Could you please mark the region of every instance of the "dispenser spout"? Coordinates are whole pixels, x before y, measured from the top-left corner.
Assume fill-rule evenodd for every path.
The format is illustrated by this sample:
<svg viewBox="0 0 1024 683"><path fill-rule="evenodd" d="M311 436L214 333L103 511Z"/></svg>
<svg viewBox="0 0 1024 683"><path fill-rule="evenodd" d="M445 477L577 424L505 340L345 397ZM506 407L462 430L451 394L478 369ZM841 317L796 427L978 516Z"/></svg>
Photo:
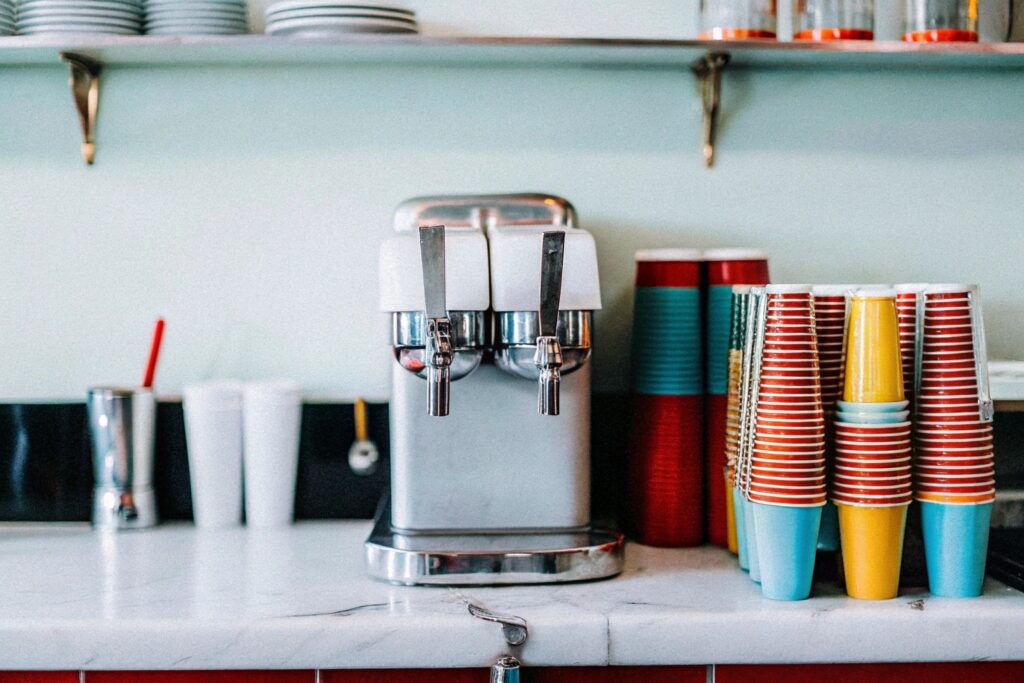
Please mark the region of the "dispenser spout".
<svg viewBox="0 0 1024 683"><path fill-rule="evenodd" d="M543 415L557 416L560 412L560 378L562 363L562 355L557 333L564 254L565 232L545 232L543 236L540 300L539 314L540 332L537 338L534 361L539 370L538 405L538 412Z"/></svg>
<svg viewBox="0 0 1024 683"><path fill-rule="evenodd" d="M423 275L426 327L428 403L428 414L437 417L448 416L450 407L450 372L453 355L451 322L447 314L445 283L445 226L430 226L419 228L421 260Z"/></svg>

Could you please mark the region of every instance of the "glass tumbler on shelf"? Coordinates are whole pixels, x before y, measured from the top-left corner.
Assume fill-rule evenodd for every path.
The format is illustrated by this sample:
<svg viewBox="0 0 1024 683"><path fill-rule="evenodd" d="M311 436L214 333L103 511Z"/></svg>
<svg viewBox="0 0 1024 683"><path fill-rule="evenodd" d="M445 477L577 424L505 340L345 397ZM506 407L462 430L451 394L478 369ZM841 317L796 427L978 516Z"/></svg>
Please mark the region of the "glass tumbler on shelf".
<svg viewBox="0 0 1024 683"><path fill-rule="evenodd" d="M874 36L874 0L795 0L794 7L795 40L825 41L830 40L872 40Z"/></svg>
<svg viewBox="0 0 1024 683"><path fill-rule="evenodd" d="M727 40L776 39L776 0L701 0L701 28L700 39Z"/></svg>
<svg viewBox="0 0 1024 683"><path fill-rule="evenodd" d="M978 42L978 0L906 0L906 23L903 40L909 42Z"/></svg>

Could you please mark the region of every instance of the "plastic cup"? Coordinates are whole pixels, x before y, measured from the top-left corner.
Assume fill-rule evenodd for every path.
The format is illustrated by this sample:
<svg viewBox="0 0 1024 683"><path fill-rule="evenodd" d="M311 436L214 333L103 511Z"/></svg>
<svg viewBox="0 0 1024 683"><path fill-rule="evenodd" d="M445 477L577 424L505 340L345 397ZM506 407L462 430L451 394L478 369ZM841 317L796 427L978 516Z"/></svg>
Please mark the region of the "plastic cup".
<svg viewBox="0 0 1024 683"><path fill-rule="evenodd" d="M884 403L853 403L845 401L839 401L837 405L841 411L854 413L863 412L877 412L881 413L898 412L904 411L909 404L909 401L903 400L900 401Z"/></svg>
<svg viewBox="0 0 1024 683"><path fill-rule="evenodd" d="M245 508L247 525L253 527L273 527L289 525L293 520L301 422L301 399L298 385L291 382L256 382L245 385L243 399Z"/></svg>
<svg viewBox="0 0 1024 683"><path fill-rule="evenodd" d="M730 484L730 493L729 497L732 502L735 516L736 528L737 554L738 562L740 569L744 571L749 571L748 546L746 539L746 523L744 517L745 510L743 494L738 487Z"/></svg>
<svg viewBox="0 0 1024 683"><path fill-rule="evenodd" d="M218 528L241 525L242 519L242 387L238 382L211 382L186 386L183 391L183 405L194 518L197 528Z"/></svg>
<svg viewBox="0 0 1024 683"><path fill-rule="evenodd" d="M727 548L733 555L738 554L739 550L736 521L736 517L735 502L733 496L734 487L729 479L728 472L724 477L725 494L726 514Z"/></svg>
<svg viewBox="0 0 1024 683"><path fill-rule="evenodd" d="M870 600L883 600L895 598L898 593L902 551L908 506L886 507L855 507L839 503L838 508L844 567L848 594L854 598Z"/></svg>
<svg viewBox="0 0 1024 683"><path fill-rule="evenodd" d="M754 503L753 507L756 523L760 561L762 594L767 598L775 600L802 600L808 598L811 590L822 511L822 507L790 507Z"/></svg>
<svg viewBox="0 0 1024 683"><path fill-rule="evenodd" d="M930 492L915 492L915 499L922 502L933 502L958 505L977 504L986 504L994 501L995 493L995 488L988 491L976 494L957 494Z"/></svg>
<svg viewBox="0 0 1024 683"><path fill-rule="evenodd" d="M860 412L854 413L843 411L839 411L835 414L837 422L856 424L898 424L906 421L909 416L909 411L874 413L870 413Z"/></svg>
<svg viewBox="0 0 1024 683"><path fill-rule="evenodd" d="M977 597L982 591L992 509L993 503L973 505L955 505L921 501L921 518L930 591L936 596L956 598Z"/></svg>
<svg viewBox="0 0 1024 683"><path fill-rule="evenodd" d="M753 504L749 499L743 498L743 516L746 530L745 537L746 536L748 568L750 579L756 583L760 584L762 580L759 557L759 550L757 542L757 538L756 521L754 517Z"/></svg>
<svg viewBox="0 0 1024 683"><path fill-rule="evenodd" d="M904 400L902 370L894 292L880 291L857 292L851 300L849 327L849 346L845 376L844 400L851 402L887 403Z"/></svg>
<svg viewBox="0 0 1024 683"><path fill-rule="evenodd" d="M838 512L834 503L828 502L822 509L822 514L818 539L817 544L817 550L832 552L839 550L839 535Z"/></svg>

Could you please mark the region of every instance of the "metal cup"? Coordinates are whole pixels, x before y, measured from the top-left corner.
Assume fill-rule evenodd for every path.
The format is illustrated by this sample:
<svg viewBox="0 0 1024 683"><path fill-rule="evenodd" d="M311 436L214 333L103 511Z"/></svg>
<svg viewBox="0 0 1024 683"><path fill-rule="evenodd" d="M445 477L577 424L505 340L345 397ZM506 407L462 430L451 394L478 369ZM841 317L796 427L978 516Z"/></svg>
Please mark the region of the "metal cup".
<svg viewBox="0 0 1024 683"><path fill-rule="evenodd" d="M153 480L155 401L153 394L149 389L137 388L93 387L88 390L87 407L95 479L92 519L93 526L98 529L130 529L151 527L158 523Z"/></svg>

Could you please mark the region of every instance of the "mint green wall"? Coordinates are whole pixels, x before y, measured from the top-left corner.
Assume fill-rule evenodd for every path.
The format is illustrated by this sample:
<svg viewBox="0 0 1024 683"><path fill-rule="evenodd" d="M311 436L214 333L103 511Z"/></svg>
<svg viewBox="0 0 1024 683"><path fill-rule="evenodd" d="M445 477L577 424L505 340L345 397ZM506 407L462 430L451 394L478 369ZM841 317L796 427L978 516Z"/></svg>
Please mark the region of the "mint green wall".
<svg viewBox="0 0 1024 683"><path fill-rule="evenodd" d="M596 381L599 391L625 388L634 249L658 246L762 246L771 250L776 281L973 281L982 284L992 356L1023 358L1024 221L1024 72L733 71L727 75L718 167L706 172L699 159L700 115L692 76L687 72L316 67L111 68L105 76L96 167L84 168L63 69L0 67L0 398L79 398L88 383L138 381L153 316L166 315L169 329L158 385L168 393L195 379L221 375L297 377L313 392L335 395L387 395L384 319L376 313L376 252L398 201L419 194L541 190L568 197L598 240L605 308L598 320Z"/></svg>

